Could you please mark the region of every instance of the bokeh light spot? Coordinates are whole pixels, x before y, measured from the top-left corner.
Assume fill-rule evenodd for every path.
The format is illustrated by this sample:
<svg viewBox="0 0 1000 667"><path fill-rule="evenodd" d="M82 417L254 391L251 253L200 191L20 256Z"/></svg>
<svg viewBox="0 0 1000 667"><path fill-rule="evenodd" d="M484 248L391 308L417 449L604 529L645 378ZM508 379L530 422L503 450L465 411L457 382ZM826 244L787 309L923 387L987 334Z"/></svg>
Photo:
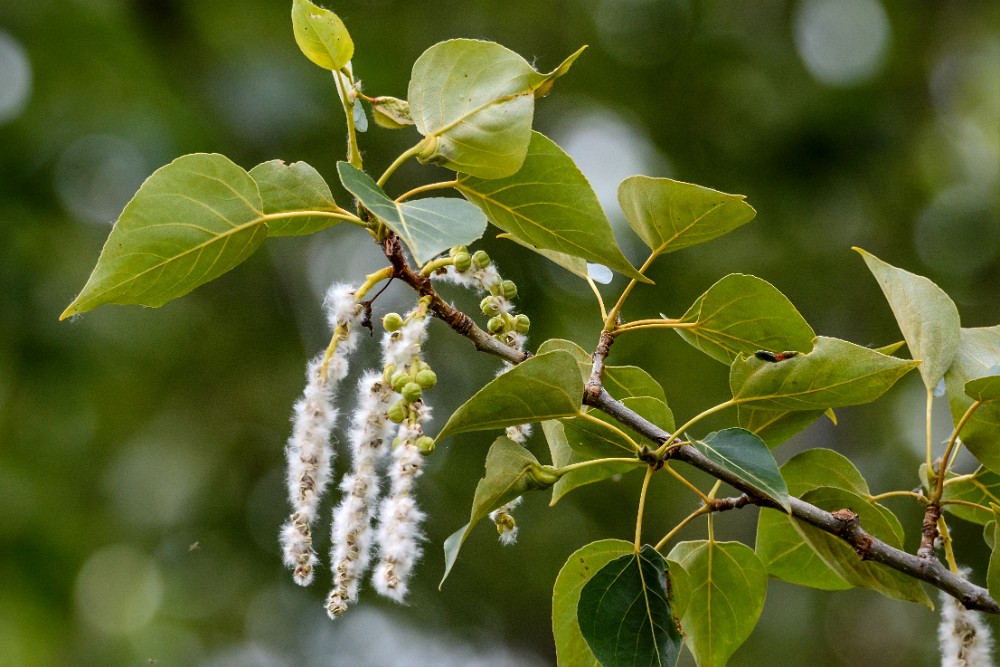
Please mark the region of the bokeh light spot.
<svg viewBox="0 0 1000 667"><path fill-rule="evenodd" d="M0 29L0 124L18 117L27 105L32 90L32 69L27 55L19 43L9 34Z"/></svg>
<svg viewBox="0 0 1000 667"><path fill-rule="evenodd" d="M986 194L972 187L958 186L943 191L918 217L914 238L916 249L921 259L936 272L943 272L958 277L969 277L991 265L1000 255L1000 224L996 210L991 210L991 200Z"/></svg>
<svg viewBox="0 0 1000 667"><path fill-rule="evenodd" d="M77 576L75 588L76 605L80 615L92 626L110 635L124 635L143 627L153 618L162 600L163 584L160 571L152 559L127 545L112 545L96 552L85 563Z"/></svg>
<svg viewBox="0 0 1000 667"><path fill-rule="evenodd" d="M84 222L95 224L109 224L116 220L124 207L138 189L149 172L147 162L140 151L130 142L119 137L103 135L88 135L73 142L61 154L55 169L55 189L64 207L76 218Z"/></svg>
<svg viewBox="0 0 1000 667"><path fill-rule="evenodd" d="M840 0L836 3L825 0L806 0L799 7L794 19L794 37L798 53L809 72L816 80L827 85L848 86L864 82L877 74L885 62L891 30L885 11L878 0Z"/></svg>

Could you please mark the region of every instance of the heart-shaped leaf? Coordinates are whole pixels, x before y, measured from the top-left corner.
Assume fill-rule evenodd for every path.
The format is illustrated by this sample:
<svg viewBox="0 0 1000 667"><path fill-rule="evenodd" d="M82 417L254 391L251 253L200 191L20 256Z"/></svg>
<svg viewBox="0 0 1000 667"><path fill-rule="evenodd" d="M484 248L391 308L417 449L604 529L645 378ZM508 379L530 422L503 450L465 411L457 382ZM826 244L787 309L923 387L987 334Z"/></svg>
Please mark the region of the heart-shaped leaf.
<svg viewBox="0 0 1000 667"><path fill-rule="evenodd" d="M764 442L751 432L738 428L729 428L710 434L702 440L692 440L691 445L709 459L758 489L765 495L790 512L791 508L788 490L772 454Z"/></svg>
<svg viewBox="0 0 1000 667"><path fill-rule="evenodd" d="M767 570L749 547L737 542L694 541L678 543L667 557L684 568L690 587L681 623L685 633L685 643L694 656L699 667L723 667L738 647L745 642L755 627L763 607L767 589Z"/></svg>
<svg viewBox="0 0 1000 667"><path fill-rule="evenodd" d="M700 186L664 178L634 176L626 179L619 185L618 196L620 205L630 226L657 256L709 241L725 234L749 222L757 213L745 200L744 196L727 194Z"/></svg>
<svg viewBox="0 0 1000 667"><path fill-rule="evenodd" d="M588 544L571 554L558 574L553 588L552 619L558 667L592 666L598 664L581 632L578 617L578 607L581 591L591 578L607 564L616 558L634 553L633 543L620 540L608 539Z"/></svg>
<svg viewBox="0 0 1000 667"><path fill-rule="evenodd" d="M436 44L423 53L414 64L408 91L410 114L418 130L425 138L418 159L481 178L501 178L510 176L520 169L528 149L536 93L547 92L553 81L567 71L582 49L572 55L550 74L541 74L519 55L496 43L466 39L456 39Z"/></svg>
<svg viewBox="0 0 1000 667"><path fill-rule="evenodd" d="M573 355L563 350L554 350L528 359L491 381L454 412L439 434L438 439L463 432L487 430L563 417L577 413L582 401L584 383Z"/></svg>
<svg viewBox="0 0 1000 667"><path fill-rule="evenodd" d="M788 299L768 282L754 276L741 274L730 274L717 282L696 300L680 320L689 326L676 329L677 333L689 343L715 359L729 365L740 355L748 356L761 349L779 351L792 350L800 352L810 352L815 334L812 329Z"/></svg>
<svg viewBox="0 0 1000 667"><path fill-rule="evenodd" d="M636 665L674 666L679 658L682 638L677 628L667 596L665 578L668 574L668 565L661 555L647 544L640 552L618 557L605 565L585 583L581 591L578 606L578 619L581 632L593 654L603 667L632 667Z"/></svg>
<svg viewBox="0 0 1000 667"><path fill-rule="evenodd" d="M490 512L528 491L547 488L552 484L546 480L552 476L526 448L504 437L499 437L492 444L486 458L484 477L477 483L469 522L445 540L444 547L446 568L440 584L445 581L455 563L460 549L473 527Z"/></svg>
<svg viewBox="0 0 1000 667"><path fill-rule="evenodd" d="M933 605L919 581L877 562L861 560L850 544L832 535L800 520L793 518L792 523L804 538L829 567L847 582L855 586L869 588L893 599L915 602L933 609ZM857 514L861 526L869 533L896 548L902 548L902 529L897 519L885 509L863 497L846 490L827 487L823 487L807 492L801 496L803 500L828 511L848 509Z"/></svg>
<svg viewBox="0 0 1000 667"><path fill-rule="evenodd" d="M347 162L338 162L337 169L344 187L360 201L362 205L399 236L419 264L423 264L450 247L469 244L481 237L487 224L484 214L476 207L465 200L454 198L429 198L397 203L390 199L371 177Z"/></svg>
<svg viewBox="0 0 1000 667"><path fill-rule="evenodd" d="M730 384L735 402L755 408L775 410L824 410L828 408L867 403L879 397L903 375L916 366L920 362L898 359L842 340L820 336L815 339L812 352L774 363L751 357L735 361L731 367Z"/></svg>
<svg viewBox="0 0 1000 667"><path fill-rule="evenodd" d="M945 379L953 420L956 426L975 400L966 393L966 384L991 375L991 369L1000 363L1000 326L985 328L973 328L961 329L959 333L959 346L951 367L945 375ZM965 424L960 434L962 442L983 465L996 472L1000 472L1000 401L992 400L979 406ZM985 389L993 380L986 380Z"/></svg>
<svg viewBox="0 0 1000 667"><path fill-rule="evenodd" d="M959 343L960 320L956 306L946 293L928 279L892 266L861 249L854 248L864 259L869 269L879 283L901 330L913 358L922 361L919 371L926 387L932 390L942 378L954 359Z"/></svg>
<svg viewBox="0 0 1000 667"><path fill-rule="evenodd" d="M342 20L334 13L326 9L319 7L308 0L293 0L291 16L294 35L297 44L305 56L318 66L332 71L336 71L346 66L353 56L354 44Z"/></svg>
<svg viewBox="0 0 1000 667"><path fill-rule="evenodd" d="M523 164L517 172L508 177L486 179L464 174L459 175L457 188L467 199L481 208L493 223L529 247L551 250L603 264L633 279L648 281L635 270L621 252L606 216L591 186L570 157L554 142L538 132L533 132Z"/></svg>
<svg viewBox="0 0 1000 667"><path fill-rule="evenodd" d="M220 154L193 154L181 157L153 172L126 206L107 239L96 266L81 292L61 315L61 319L91 310L102 304L139 304L158 307L225 273L243 261L257 249L267 236L267 227L263 219L263 205L257 185L247 172Z"/></svg>
<svg viewBox="0 0 1000 667"><path fill-rule="evenodd" d="M256 183L263 201L263 209L266 214L276 214L299 211L335 212L340 210L335 201L328 185L319 173L305 162L297 162L287 165L282 160L272 160L256 166L248 172ZM282 218L267 221L268 236L283 236L308 235L336 224L341 220L330 216L317 215Z"/></svg>

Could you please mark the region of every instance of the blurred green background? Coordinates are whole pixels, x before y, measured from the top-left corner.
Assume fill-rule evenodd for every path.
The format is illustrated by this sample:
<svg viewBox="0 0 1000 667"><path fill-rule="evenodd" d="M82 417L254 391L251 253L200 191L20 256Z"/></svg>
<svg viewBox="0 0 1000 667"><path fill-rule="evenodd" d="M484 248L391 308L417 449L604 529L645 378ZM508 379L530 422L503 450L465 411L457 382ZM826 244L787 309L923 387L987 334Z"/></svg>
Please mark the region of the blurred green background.
<svg viewBox="0 0 1000 667"><path fill-rule="evenodd" d="M319 297L332 279L353 281L382 264L363 234L340 226L314 237L272 240L244 266L160 310L111 306L66 323L56 317L83 284L121 207L155 168L187 152L222 152L246 168L267 159L306 160L328 176L341 202L349 201L332 177L344 146L344 124L331 78L297 52L285 0L35 0L0 5L0 667L67 665L541 665L554 663L549 617L551 584L567 555L592 539L631 536L640 475L581 489L552 509L540 494L517 510L522 535L516 547L502 549L486 526L475 531L442 593L437 591L443 538L463 524L491 434L462 437L439 446L419 484L428 540L408 606L392 605L365 589L361 603L334 624L322 610L328 571L309 590L296 587L281 565L276 536L287 511L282 476L290 407L301 389L304 362L327 342ZM658 286L638 290L626 316L678 315L708 286L731 271L758 274L788 295L818 332L876 346L900 339L890 312L852 244L935 281L956 299L965 327L1000 323L1000 4L995 2L606 0L413 2L340 0L334 4L357 43L354 67L368 94L405 95L410 65L424 49L443 38L472 37L500 41L547 71L584 42L591 47L536 111L536 126L565 146L591 180L615 225L623 225L614 195L618 181L635 173L672 177L746 195L759 213L755 222L718 241L663 258L651 272ZM760 625L731 665L936 665L935 614L864 591L824 594L773 581ZM839 412L840 426L819 422L775 453L781 462L805 447L830 446L853 458L876 491L916 487L922 444L922 388L915 373L874 405ZM532 344L558 335L592 347L600 324L593 298L577 278L489 237L482 244L520 288L522 309L533 319ZM663 332L622 339L613 349L613 363L640 363L662 382L677 417L684 418L726 397L726 369ZM427 355L443 380L431 397L439 424L498 367L436 323ZM651 487L646 535L659 536L696 506L692 496L665 479ZM379 171L415 137L374 127L363 137L367 165ZM978 527L953 523L961 559L982 583L987 555ZM755 509L720 515L716 534L752 543ZM920 514L906 501L891 501L916 546ZM376 304L376 314L407 307L407 294L393 286ZM400 190L430 177L412 164L392 184ZM949 416L941 404L934 437L947 437ZM474 311L475 298L447 289L459 305ZM639 260L641 248L620 232L626 253ZM701 539L705 523L695 523L680 538ZM372 364L373 341L353 368Z"/></svg>

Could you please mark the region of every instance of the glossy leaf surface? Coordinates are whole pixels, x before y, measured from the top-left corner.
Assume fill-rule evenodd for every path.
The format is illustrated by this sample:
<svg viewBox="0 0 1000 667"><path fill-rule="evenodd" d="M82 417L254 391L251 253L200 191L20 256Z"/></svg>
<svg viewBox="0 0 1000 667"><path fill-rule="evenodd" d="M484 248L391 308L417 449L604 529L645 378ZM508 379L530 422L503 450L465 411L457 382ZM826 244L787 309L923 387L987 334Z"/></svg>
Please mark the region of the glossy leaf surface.
<svg viewBox="0 0 1000 667"><path fill-rule="evenodd" d="M308 0L293 0L291 17L295 40L303 54L315 64L325 69L336 71L346 66L350 61L354 52L353 42L342 20L334 13L326 9L319 7Z"/></svg>
<svg viewBox="0 0 1000 667"><path fill-rule="evenodd" d="M691 445L709 459L738 477L754 486L785 509L790 512L789 493L775 460L767 446L760 438L746 430L737 428L729 428L711 434L700 440L693 440Z"/></svg>

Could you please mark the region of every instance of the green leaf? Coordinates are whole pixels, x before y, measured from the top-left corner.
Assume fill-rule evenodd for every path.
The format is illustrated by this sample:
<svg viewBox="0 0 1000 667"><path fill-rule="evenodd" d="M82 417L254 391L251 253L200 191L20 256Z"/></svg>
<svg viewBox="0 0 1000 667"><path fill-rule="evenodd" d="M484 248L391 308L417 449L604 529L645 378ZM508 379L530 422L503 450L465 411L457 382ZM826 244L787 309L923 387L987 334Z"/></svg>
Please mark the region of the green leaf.
<svg viewBox="0 0 1000 667"><path fill-rule="evenodd" d="M696 300L679 320L691 326L676 329L677 333L687 342L711 357L728 365L741 355L748 356L761 349L777 351L793 350L801 352L810 352L815 333L791 302L779 291L766 281L751 275L730 274L717 282Z"/></svg>
<svg viewBox="0 0 1000 667"><path fill-rule="evenodd" d="M337 169L344 187L360 201L362 205L399 236L419 264L423 264L450 247L469 244L481 237L486 227L486 218L478 208L461 199L453 198L428 198L397 203L387 197L372 178L347 162L338 162Z"/></svg>
<svg viewBox="0 0 1000 667"><path fill-rule="evenodd" d="M966 386L968 382L993 375L990 370L1000 363L1000 326L985 328L973 328L961 329L959 333L959 347L951 367L945 375L945 379L953 420L956 426L975 400L966 393ZM990 401L979 406L960 432L961 441L983 466L1000 473L1000 401Z"/></svg>
<svg viewBox="0 0 1000 667"><path fill-rule="evenodd" d="M474 526L492 511L528 491L547 488L552 485L548 478L551 474L527 449L505 437L499 437L492 444L486 458L484 475L476 487L469 523L447 538L444 544L446 568L440 584L443 584L455 563L461 547Z"/></svg>
<svg viewBox="0 0 1000 667"><path fill-rule="evenodd" d="M400 129L415 124L409 112L409 103L405 100L388 96L381 96L374 99L371 103L374 121L380 126L389 129Z"/></svg>
<svg viewBox="0 0 1000 667"><path fill-rule="evenodd" d="M637 459L634 463L611 462L591 465L566 473L553 485L550 506L554 506L561 498L574 489L646 466L647 465ZM566 437L563 423L557 420L546 420L541 424L549 448L553 466L558 469L574 463L582 462L589 459L576 453L570 445Z"/></svg>
<svg viewBox="0 0 1000 667"><path fill-rule="evenodd" d="M933 609L933 605L919 582L904 574L874 561L862 561L850 545L838 538L793 517L792 522L800 533L829 567L851 585L872 589L893 599L915 602ZM828 511L849 509L858 515L861 526L869 533L896 548L902 548L901 527L893 515L862 496L845 490L828 487L820 487L802 495L803 500Z"/></svg>
<svg viewBox="0 0 1000 667"><path fill-rule="evenodd" d="M991 554L988 567L987 580L987 586L991 596L995 599L1000 599L1000 536L1000 531L994 530L994 541L991 547ZM1000 506L991 503L991 508L996 522L1000 522Z"/></svg>
<svg viewBox="0 0 1000 667"><path fill-rule="evenodd" d="M956 306L943 290L926 278L892 266L859 248L854 248L864 259L869 269L879 283L901 330L913 358L922 361L919 370L924 383L928 390L933 389L942 378L954 359L959 343L960 320Z"/></svg>
<svg viewBox="0 0 1000 667"><path fill-rule="evenodd" d="M560 350L568 352L573 356L577 363L580 370L582 380L585 384L589 379L592 368L592 360L591 355L584 350L581 346L571 341L563 339L548 339L541 344L537 350L536 355L541 355L553 351Z"/></svg>
<svg viewBox="0 0 1000 667"><path fill-rule="evenodd" d="M287 165L282 160L272 160L253 167L248 173L256 182L263 201L263 213L270 214L306 211L335 212L340 211L326 182L316 170L305 162L297 162ZM268 236L288 236L312 234L341 222L338 218L318 215L314 216L299 216L267 221Z"/></svg>
<svg viewBox="0 0 1000 667"><path fill-rule="evenodd" d="M454 412L439 434L437 439L465 432L493 429L563 417L577 413L582 401L584 383L573 355L567 351L556 350L529 358L490 382Z"/></svg>
<svg viewBox="0 0 1000 667"><path fill-rule="evenodd" d="M350 61L354 52L354 44L343 22L337 15L306 0L293 0L291 16L295 40L304 55L315 64L325 69L336 71L346 66Z"/></svg>
<svg viewBox="0 0 1000 667"><path fill-rule="evenodd" d="M851 588L850 584L828 567L796 529L787 515L772 511L760 511L755 550L768 569L769 575L788 582L824 590L841 590ZM826 449L811 449L794 456L780 468L790 494L798 496L823 485L846 490L865 497L870 495L868 486L860 473L847 458L836 452Z"/></svg>
<svg viewBox="0 0 1000 667"><path fill-rule="evenodd" d="M740 426L758 436L772 449L782 444L794 435L808 426L825 413L823 410L803 410L799 411L756 409L747 405L739 405L738 410L738 421Z"/></svg>
<svg viewBox="0 0 1000 667"><path fill-rule="evenodd" d="M588 417L577 417L560 420L566 430L566 436L571 447L586 459L631 456L635 454L636 450L632 443L641 444L643 437L633 430L619 423L615 419L596 409L587 410ZM653 423L668 431L673 430L673 416L667 405L658 399L647 396L625 397L620 401L623 405ZM607 424L614 428L609 428L601 424Z"/></svg>
<svg viewBox="0 0 1000 667"><path fill-rule="evenodd" d="M425 137L418 159L481 178L503 178L517 173L524 161L531 138L531 126L536 92L547 91L553 81L566 71L581 51L575 53L549 75L541 74L519 55L496 43L465 39L456 39L436 44L423 53L414 64L408 91L411 115L419 132Z"/></svg>
<svg viewBox="0 0 1000 667"><path fill-rule="evenodd" d="M553 589L552 619L558 667L598 666L596 660L581 632L578 620L578 607L581 591L594 575L610 562L618 557L634 554L633 543L612 539L606 539L588 544L571 554L557 576Z"/></svg>
<svg viewBox="0 0 1000 667"><path fill-rule="evenodd" d="M585 279L589 276L589 269L587 261L582 258L559 252L536 247L525 242L513 235L508 233L497 234L497 238L502 238L513 242L538 254L562 268L579 277Z"/></svg>
<svg viewBox="0 0 1000 667"><path fill-rule="evenodd" d="M692 440L691 445L713 462L745 481L753 485L769 498L776 502L787 511L792 511L787 486L780 473L776 462L766 445L760 438L746 430L738 428L729 428L710 434L702 440Z"/></svg>
<svg viewBox="0 0 1000 667"><path fill-rule="evenodd" d="M139 304L158 307L229 271L253 253L266 238L267 228L262 219L262 200L256 184L247 172L220 154L193 154L181 157L154 172L143 184L125 208L108 237L95 268L81 292L61 315L60 319L88 311L102 304Z"/></svg>
<svg viewBox="0 0 1000 667"><path fill-rule="evenodd" d="M578 616L580 629L592 652L603 667L631 667L639 665L674 666L679 658L682 639L675 622L666 593L665 578L668 566L663 557L647 544L640 552L618 557L605 565L583 585L578 606Z"/></svg>
<svg viewBox="0 0 1000 667"><path fill-rule="evenodd" d="M555 251L605 265L633 279L648 281L632 267L620 250L606 216L590 184L569 156L554 142L538 132L533 132L522 167L516 173L504 178L479 178L465 174L459 175L457 188L462 195L481 209L495 225L530 247Z"/></svg>
<svg viewBox="0 0 1000 667"><path fill-rule="evenodd" d="M762 611L767 589L767 570L750 548L738 542L693 541L678 543L667 557L682 566L690 582L691 589L681 621L685 634L685 642L699 667L723 667L739 646L743 644L752 632Z"/></svg>
<svg viewBox="0 0 1000 667"><path fill-rule="evenodd" d="M966 521L983 525L995 519L992 514L987 508L993 503L1000 503L1000 474L983 467L979 467L970 478L947 484L944 488L942 501L961 501L982 506L982 509L956 504L946 504L942 507L951 514ZM956 476L949 473L949 477Z"/></svg>
<svg viewBox="0 0 1000 667"><path fill-rule="evenodd" d="M727 194L700 186L664 178L634 176L626 179L619 185L618 200L628 223L653 252L654 256L675 251L709 241L725 234L749 222L757 213L745 200L744 196Z"/></svg>
<svg viewBox="0 0 1000 667"><path fill-rule="evenodd" d="M845 341L820 336L816 338L812 352L775 363L761 360L753 356L735 361L731 367L730 384L735 401L739 404L748 404L752 407L774 410L813 410L867 403L879 397L903 375L920 362L897 359Z"/></svg>
<svg viewBox="0 0 1000 667"><path fill-rule="evenodd" d="M1000 400L1000 375L993 375L972 380L966 383L965 390L966 395L980 402L988 402Z"/></svg>

